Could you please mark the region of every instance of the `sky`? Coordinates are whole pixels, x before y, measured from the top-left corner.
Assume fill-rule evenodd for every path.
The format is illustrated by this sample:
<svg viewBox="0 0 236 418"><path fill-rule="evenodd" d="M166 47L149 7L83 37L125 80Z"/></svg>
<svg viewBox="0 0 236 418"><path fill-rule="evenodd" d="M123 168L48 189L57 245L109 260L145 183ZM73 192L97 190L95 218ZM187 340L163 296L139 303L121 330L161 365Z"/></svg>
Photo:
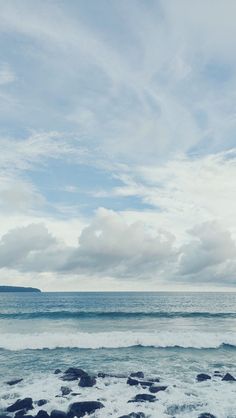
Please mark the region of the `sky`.
<svg viewBox="0 0 236 418"><path fill-rule="evenodd" d="M148 291L205 291L236 290L236 81L235 25L236 0L148 0L91 1L83 0L0 0L0 284L34 286L46 291L119 291L123 290Z"/></svg>

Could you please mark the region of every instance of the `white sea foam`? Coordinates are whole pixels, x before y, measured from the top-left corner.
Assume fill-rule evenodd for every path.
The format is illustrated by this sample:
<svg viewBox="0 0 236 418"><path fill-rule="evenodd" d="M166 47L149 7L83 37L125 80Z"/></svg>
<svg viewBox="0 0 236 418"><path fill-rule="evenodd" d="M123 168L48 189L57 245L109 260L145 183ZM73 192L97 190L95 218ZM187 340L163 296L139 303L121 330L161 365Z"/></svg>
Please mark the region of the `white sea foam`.
<svg viewBox="0 0 236 418"><path fill-rule="evenodd" d="M2 333L0 337L0 348L10 350L38 349L73 348L89 348L93 349L104 348L117 348L137 346L166 348L171 347L194 348L200 349L203 348L218 348L223 345L236 346L236 333L230 332L225 333L183 332L161 332L157 333L139 332L127 332L109 332L87 333L82 332L74 333L44 333L18 334Z"/></svg>
<svg viewBox="0 0 236 418"><path fill-rule="evenodd" d="M74 391L72 392L81 393L77 396L57 397L60 392L60 388L63 383L58 376L41 373L29 376L22 382L15 387L10 387L1 383L0 386L0 413L13 403L17 398L32 397L35 401L43 398L49 400L48 404L44 405L42 409L47 410L49 414L53 409L59 409L63 411L67 411L68 405L72 402L88 400L99 400L104 404L105 408L93 415L94 418L108 418L112 417L116 418L122 415L135 411L143 411L148 418L169 418L174 416L184 418L197 418L201 412L209 412L213 414L218 418L235 418L236 402L236 385L227 382L223 382L218 378L200 384L195 381L194 377L189 381L174 378L165 380L164 375L161 384L168 384L168 389L157 394L157 402L140 404L128 403L137 393L148 393L148 389L126 385L126 379L110 378L98 379L95 387L89 388L78 388L78 381L65 383ZM32 415L36 415L39 409L36 405Z"/></svg>

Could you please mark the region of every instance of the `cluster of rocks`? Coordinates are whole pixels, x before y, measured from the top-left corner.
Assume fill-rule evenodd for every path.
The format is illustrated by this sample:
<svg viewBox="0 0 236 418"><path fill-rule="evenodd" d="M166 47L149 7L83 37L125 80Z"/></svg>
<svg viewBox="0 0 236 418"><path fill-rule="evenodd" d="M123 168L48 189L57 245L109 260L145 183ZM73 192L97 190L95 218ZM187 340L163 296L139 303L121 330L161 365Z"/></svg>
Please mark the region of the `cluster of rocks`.
<svg viewBox="0 0 236 418"><path fill-rule="evenodd" d="M227 373L224 375L222 375L219 371L215 371L213 375L213 377L217 377L221 378L222 381L236 381L236 378L229 373ZM196 380L199 382L201 382L212 379L212 376L209 375L204 373L201 373L197 375Z"/></svg>
<svg viewBox="0 0 236 418"><path fill-rule="evenodd" d="M144 373L140 371L139 372L131 373L128 377L124 375L98 373L97 377L90 375L82 369L74 367L70 367L63 374L60 369L56 369L53 374L60 375L60 379L64 382L78 381L78 386L82 388L89 387L93 387L97 382L97 378L115 377L118 378L126 378L127 385L140 387L147 390L151 393L139 393L127 402L129 403L155 402L158 400L154 394L161 392L166 390L168 386L160 385L160 378L155 378L145 379ZM86 401L74 402L70 404L66 412L59 410L52 410L50 415L44 409L40 409L35 416L30 413L36 407L40 407L48 403L47 399L42 399L35 401L31 398L18 399L15 403L6 408L5 414L0 414L0 418L12 418L14 412L14 418L80 418L91 414L100 409L104 408L104 404L98 400L96 401ZM67 386L62 385L60 389L61 394L56 397L65 397L69 395L74 396L80 395L80 393L75 393ZM219 371L215 371L213 377L219 377L223 381L234 382L236 378L229 373L222 375ZM120 418L147 418L143 412L133 412L129 414L118 417ZM209 374L201 373L196 376L197 383L213 379ZM198 418L217 418L208 412L199 414ZM14 379L6 382L7 385L12 386L19 383L24 379Z"/></svg>

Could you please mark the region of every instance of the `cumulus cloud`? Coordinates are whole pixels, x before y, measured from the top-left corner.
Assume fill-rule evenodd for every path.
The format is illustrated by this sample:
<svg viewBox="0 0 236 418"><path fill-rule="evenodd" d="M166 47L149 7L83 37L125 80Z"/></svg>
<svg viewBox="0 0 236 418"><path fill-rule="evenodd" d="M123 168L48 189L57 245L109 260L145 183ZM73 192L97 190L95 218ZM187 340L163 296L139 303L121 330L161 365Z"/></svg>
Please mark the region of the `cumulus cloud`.
<svg viewBox="0 0 236 418"><path fill-rule="evenodd" d="M196 225L189 233L193 238L188 244L181 246L176 246L174 235L166 231L149 229L146 224L139 222L128 224L121 215L109 210L100 209L93 221L82 230L77 246L69 246L51 234L43 224L34 224L12 230L3 236L0 242L0 267L12 269L20 272L49 273L81 277L86 277L88 281L93 277L99 279L107 276L111 279L136 280L157 285L164 280L166 284L171 283L187 283L192 284L193 281L209 283L214 279L217 283L223 266L227 266L227 271L231 270L231 274L228 278L224 275L221 284L225 286L234 283L236 270L236 246L229 232L220 226L216 221Z"/></svg>
<svg viewBox="0 0 236 418"><path fill-rule="evenodd" d="M205 269L213 266L217 268L220 264L228 262L228 260L236 260L236 246L229 231L225 230L217 221L211 221L196 226L188 232L194 238L187 244L181 248L182 255L180 261L179 273L185 275L193 275L201 272Z"/></svg>

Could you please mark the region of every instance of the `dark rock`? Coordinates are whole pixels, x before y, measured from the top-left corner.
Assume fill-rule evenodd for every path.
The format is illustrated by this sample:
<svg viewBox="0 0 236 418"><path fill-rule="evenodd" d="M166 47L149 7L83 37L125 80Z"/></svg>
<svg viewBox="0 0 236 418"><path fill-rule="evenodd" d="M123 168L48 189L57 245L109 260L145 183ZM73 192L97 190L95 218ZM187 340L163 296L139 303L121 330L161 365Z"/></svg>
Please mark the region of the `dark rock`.
<svg viewBox="0 0 236 418"><path fill-rule="evenodd" d="M143 387L149 387L153 385L155 383L151 381L142 381L129 377L127 380L127 384L131 385L129 386L134 386L141 385Z"/></svg>
<svg viewBox="0 0 236 418"><path fill-rule="evenodd" d="M141 371L137 371L139 372L134 372L130 374L130 377L143 378L144 378L144 373Z"/></svg>
<svg viewBox="0 0 236 418"><path fill-rule="evenodd" d="M211 379L211 376L207 375L208 374L200 373L202 374L198 374L196 378L198 382L206 381L207 380Z"/></svg>
<svg viewBox="0 0 236 418"><path fill-rule="evenodd" d="M222 381L236 381L236 380L230 373L226 373L224 377L223 376Z"/></svg>
<svg viewBox="0 0 236 418"><path fill-rule="evenodd" d="M199 415L198 418L216 418L215 415L213 415L209 413L203 413Z"/></svg>
<svg viewBox="0 0 236 418"><path fill-rule="evenodd" d="M0 418L11 418L10 415L2 414L0 414Z"/></svg>
<svg viewBox="0 0 236 418"><path fill-rule="evenodd" d="M98 409L104 408L104 406L101 402L97 401L86 401L82 402L77 402L73 403L69 406L68 413L68 417L71 418L75 417L79 418L85 416L86 414L90 414L95 412Z"/></svg>
<svg viewBox="0 0 236 418"><path fill-rule="evenodd" d="M35 418L49 418L49 414L44 410L40 410L40 412L39 410Z"/></svg>
<svg viewBox="0 0 236 418"><path fill-rule="evenodd" d="M32 398L25 398L23 399L19 399L13 404L7 408L8 413L9 412L13 412L18 411L23 409L28 410L33 409L32 400Z"/></svg>
<svg viewBox="0 0 236 418"><path fill-rule="evenodd" d="M82 393L78 393L74 392L70 394L72 395L70 396L77 396L81 394Z"/></svg>
<svg viewBox="0 0 236 418"><path fill-rule="evenodd" d="M143 388L150 387L155 384L153 383L155 382L146 381L140 381L138 382Z"/></svg>
<svg viewBox="0 0 236 418"><path fill-rule="evenodd" d="M128 403L133 402L146 402L146 401L150 402L154 402L156 401L156 397L153 395L148 394L144 393L145 394L137 394L134 399L133 399L127 402L130 402Z"/></svg>
<svg viewBox="0 0 236 418"><path fill-rule="evenodd" d="M165 391L167 388L167 386L151 386L149 389L150 392L152 393L156 393L161 391Z"/></svg>
<svg viewBox="0 0 236 418"><path fill-rule="evenodd" d="M106 374L102 372L99 372L98 375L99 378L105 378L106 376Z"/></svg>
<svg viewBox="0 0 236 418"><path fill-rule="evenodd" d="M54 372L54 374L59 374L63 372L59 369L56 369Z"/></svg>
<svg viewBox="0 0 236 418"><path fill-rule="evenodd" d="M136 412L138 413L133 412L127 415L124 415L118 418L144 418L146 417L144 413L142 412Z"/></svg>
<svg viewBox="0 0 236 418"><path fill-rule="evenodd" d="M24 416L25 414L26 416L27 410L26 409L22 409L22 410L17 411L14 416L14 418L20 418Z"/></svg>
<svg viewBox="0 0 236 418"><path fill-rule="evenodd" d="M85 375L80 378L79 386L82 387L91 387L95 385L96 384L96 380L95 377L89 376L90 375Z"/></svg>
<svg viewBox="0 0 236 418"><path fill-rule="evenodd" d="M71 367L72 368L68 368L65 372L65 374L69 374L77 376L77 378L79 378L83 376L85 376L88 374L85 371L79 368Z"/></svg>
<svg viewBox="0 0 236 418"><path fill-rule="evenodd" d="M51 418L67 418L67 414L65 412L58 410L53 410L50 415Z"/></svg>
<svg viewBox="0 0 236 418"><path fill-rule="evenodd" d="M21 379L13 379L9 381L6 382L6 384L9 384L7 385L12 386L24 380L22 379L24 378L19 378Z"/></svg>
<svg viewBox="0 0 236 418"><path fill-rule="evenodd" d="M135 386L139 384L139 381L130 377L127 379L127 384L131 386Z"/></svg>
<svg viewBox="0 0 236 418"><path fill-rule="evenodd" d="M61 386L60 391L61 389L62 396L65 396L71 393L72 391L69 387L65 386Z"/></svg>
<svg viewBox="0 0 236 418"><path fill-rule="evenodd" d="M39 406L42 406L48 403L49 402L45 399L41 399L37 401L36 400L36 404Z"/></svg>

